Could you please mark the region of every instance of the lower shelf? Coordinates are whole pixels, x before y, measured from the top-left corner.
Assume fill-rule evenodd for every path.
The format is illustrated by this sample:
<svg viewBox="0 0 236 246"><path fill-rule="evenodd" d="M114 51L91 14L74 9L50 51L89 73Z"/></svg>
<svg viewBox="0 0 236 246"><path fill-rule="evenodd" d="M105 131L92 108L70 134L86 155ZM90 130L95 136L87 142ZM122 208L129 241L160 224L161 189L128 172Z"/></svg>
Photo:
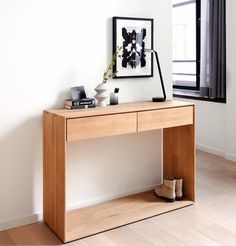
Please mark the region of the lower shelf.
<svg viewBox="0 0 236 246"><path fill-rule="evenodd" d="M134 222L157 215L191 205L194 203L188 200L177 201L172 203L169 203L163 200L156 197L153 191L149 191L113 200L72 211L67 212L66 221L66 229L65 242L67 242L81 238L114 228Z"/></svg>

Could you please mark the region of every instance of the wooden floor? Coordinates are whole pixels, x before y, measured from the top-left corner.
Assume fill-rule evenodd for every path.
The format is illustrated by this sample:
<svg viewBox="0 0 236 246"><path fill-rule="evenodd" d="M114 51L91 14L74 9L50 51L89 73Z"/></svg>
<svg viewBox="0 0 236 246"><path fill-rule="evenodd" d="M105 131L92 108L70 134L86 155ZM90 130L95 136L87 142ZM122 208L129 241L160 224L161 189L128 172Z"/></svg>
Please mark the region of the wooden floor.
<svg viewBox="0 0 236 246"><path fill-rule="evenodd" d="M223 158L202 152L197 152L197 202L192 206L135 223L89 237L67 244L69 246L73 245L84 246L136 246L167 245L175 246L188 245L205 246L217 245L236 246L236 163L224 160ZM34 224L0 232L0 245L62 245L55 235L42 223Z"/></svg>

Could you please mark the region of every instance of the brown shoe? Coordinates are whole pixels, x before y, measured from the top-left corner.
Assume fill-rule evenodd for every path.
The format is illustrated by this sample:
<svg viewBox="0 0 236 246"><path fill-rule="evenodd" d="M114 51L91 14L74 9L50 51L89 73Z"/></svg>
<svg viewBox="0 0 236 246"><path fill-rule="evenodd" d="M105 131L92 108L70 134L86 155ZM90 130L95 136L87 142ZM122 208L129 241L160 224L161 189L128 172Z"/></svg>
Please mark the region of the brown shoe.
<svg viewBox="0 0 236 246"><path fill-rule="evenodd" d="M174 202L176 197L176 192L175 194L176 186L176 180L172 178L168 179L169 178L164 178L163 184L155 188L155 192L158 197L163 198L168 201L170 202Z"/></svg>
<svg viewBox="0 0 236 246"><path fill-rule="evenodd" d="M183 179L179 177L175 177L176 183L175 190L176 196L176 200L182 200L183 198L183 193L182 189L183 183Z"/></svg>

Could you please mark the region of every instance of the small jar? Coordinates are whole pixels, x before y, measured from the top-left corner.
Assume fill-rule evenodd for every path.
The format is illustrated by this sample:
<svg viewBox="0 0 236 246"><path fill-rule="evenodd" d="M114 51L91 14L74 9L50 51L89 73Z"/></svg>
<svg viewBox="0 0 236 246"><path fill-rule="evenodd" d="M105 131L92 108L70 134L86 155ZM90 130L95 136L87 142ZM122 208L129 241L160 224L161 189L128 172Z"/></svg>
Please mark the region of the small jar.
<svg viewBox="0 0 236 246"><path fill-rule="evenodd" d="M110 105L117 105L118 103L118 93L116 93L112 92L111 94L110 92Z"/></svg>

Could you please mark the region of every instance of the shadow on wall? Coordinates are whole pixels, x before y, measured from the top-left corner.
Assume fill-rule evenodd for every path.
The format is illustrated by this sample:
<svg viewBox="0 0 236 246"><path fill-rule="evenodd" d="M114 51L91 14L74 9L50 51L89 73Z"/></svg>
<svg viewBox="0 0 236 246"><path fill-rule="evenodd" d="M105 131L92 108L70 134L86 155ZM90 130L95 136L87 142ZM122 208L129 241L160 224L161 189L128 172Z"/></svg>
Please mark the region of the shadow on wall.
<svg viewBox="0 0 236 246"><path fill-rule="evenodd" d="M70 87L67 88L69 89L58 92L58 95L56 100L52 106L49 108L51 109L64 108L64 102L66 99L70 99L71 97Z"/></svg>
<svg viewBox="0 0 236 246"><path fill-rule="evenodd" d="M0 144L0 154L1 158L0 169L1 170L0 175L0 221L15 219L20 216L31 215L41 207L40 205L42 198L42 143L42 131L41 116L37 116L29 119L1 139Z"/></svg>

